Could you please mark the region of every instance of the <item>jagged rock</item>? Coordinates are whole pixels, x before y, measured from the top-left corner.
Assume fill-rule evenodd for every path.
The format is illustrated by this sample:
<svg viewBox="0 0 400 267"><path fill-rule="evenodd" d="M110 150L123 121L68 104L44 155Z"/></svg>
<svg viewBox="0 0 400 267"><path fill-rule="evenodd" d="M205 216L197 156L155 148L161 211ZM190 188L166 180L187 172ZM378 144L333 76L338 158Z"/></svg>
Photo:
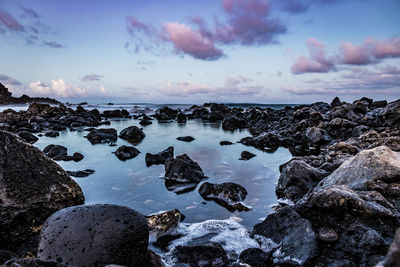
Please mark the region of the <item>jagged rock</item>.
<svg viewBox="0 0 400 267"><path fill-rule="evenodd" d="M138 212L127 207L104 204L97 205L77 206L61 210L49 217L43 226L40 236L38 254L38 258L47 260L51 259L68 265L77 266L103 266L109 264L115 264L127 266L148 266L148 257L147 253L148 239L148 229L146 221L143 215Z"/></svg>
<svg viewBox="0 0 400 267"><path fill-rule="evenodd" d="M37 237L40 227L46 218L56 211L65 207L76 205L83 204L84 200L83 194L77 183L73 181L61 167L47 157L38 149L26 143L14 135L8 132L0 131L0 187L2 192L0 195L0 219L0 248L16 251L22 250L21 245ZM25 249L35 250L34 243L30 243L30 245L26 245Z"/></svg>
<svg viewBox="0 0 400 267"><path fill-rule="evenodd" d="M171 109L167 107L162 107L156 115L155 115L158 121L168 121L176 119L179 111Z"/></svg>
<svg viewBox="0 0 400 267"><path fill-rule="evenodd" d="M386 256L384 261L377 265L377 267L391 267L400 266L400 231L399 228L396 232L393 243L392 243Z"/></svg>
<svg viewBox="0 0 400 267"><path fill-rule="evenodd" d="M141 153L138 149L132 146L121 145L114 153L119 158L117 159L124 160L122 161L136 157L139 153Z"/></svg>
<svg viewBox="0 0 400 267"><path fill-rule="evenodd" d="M188 155L184 154L178 156L174 159L172 158L168 158L165 163L165 176L168 181L175 183L188 183L192 182L197 183L206 178L201 168L197 163L190 159Z"/></svg>
<svg viewBox="0 0 400 267"><path fill-rule="evenodd" d="M165 164L166 160L169 158L173 158L174 154L174 149L172 146L156 154L146 153L145 160L148 167L154 164Z"/></svg>
<svg viewBox="0 0 400 267"><path fill-rule="evenodd" d="M331 103L331 106L334 107L340 106L342 104L339 98L337 97L335 97Z"/></svg>
<svg viewBox="0 0 400 267"><path fill-rule="evenodd" d="M141 129L136 126L131 126L124 129L120 132L119 137L131 143L136 144L140 142L144 139L145 135L144 133Z"/></svg>
<svg viewBox="0 0 400 267"><path fill-rule="evenodd" d="M156 240L161 236L170 235L174 235L180 222L185 217L176 209L161 213L148 216L145 216L149 230L150 234L150 238Z"/></svg>
<svg viewBox="0 0 400 267"><path fill-rule="evenodd" d="M115 142L117 139L117 133L116 129L110 128L102 128L100 129L92 129L87 136L87 139L93 144L104 143Z"/></svg>
<svg viewBox="0 0 400 267"><path fill-rule="evenodd" d="M199 194L206 200L213 200L217 203L225 207L230 211L238 210L241 211L248 211L251 209L246 206L241 202L246 198L247 194L246 189L242 186L238 184L229 182L220 184L214 184L206 182L200 186L199 190Z"/></svg>

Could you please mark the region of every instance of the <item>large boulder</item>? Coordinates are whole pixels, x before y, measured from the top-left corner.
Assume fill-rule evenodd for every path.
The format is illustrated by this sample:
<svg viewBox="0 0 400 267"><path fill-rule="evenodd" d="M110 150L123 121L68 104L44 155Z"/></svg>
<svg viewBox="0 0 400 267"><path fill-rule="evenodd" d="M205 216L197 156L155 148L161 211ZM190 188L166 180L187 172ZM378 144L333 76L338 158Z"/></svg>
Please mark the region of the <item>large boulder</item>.
<svg viewBox="0 0 400 267"><path fill-rule="evenodd" d="M131 143L136 144L142 141L145 136L144 132L141 129L136 126L131 126L122 130L119 135L120 138L126 140Z"/></svg>
<svg viewBox="0 0 400 267"><path fill-rule="evenodd" d="M32 144L36 142L39 138L34 135L31 133L27 131L20 131L18 134L19 137L23 139L27 142Z"/></svg>
<svg viewBox="0 0 400 267"><path fill-rule="evenodd" d="M182 155L178 155L175 159L171 158L168 158L165 163L165 178L176 183L189 183L193 182L197 183L206 178L201 168L197 163L190 159L189 155L184 154Z"/></svg>
<svg viewBox="0 0 400 267"><path fill-rule="evenodd" d="M102 128L100 129L92 129L87 136L87 139L93 144L103 143L116 142L117 140L117 133L116 129L110 128Z"/></svg>
<svg viewBox="0 0 400 267"><path fill-rule="evenodd" d="M116 264L126 266L148 266L148 260L147 250L149 233L146 221L143 215L127 207L112 205L99 205L76 206L64 209L57 212L48 218L41 231L38 253L38 259L55 260L62 263L73 266L104 266L108 264Z"/></svg>
<svg viewBox="0 0 400 267"><path fill-rule="evenodd" d="M139 153L141 153L138 149L132 146L121 145L114 153L118 158L119 159L123 161L136 157Z"/></svg>
<svg viewBox="0 0 400 267"><path fill-rule="evenodd" d="M206 200L213 200L217 203L225 207L231 211L237 210L242 211L246 211L251 210L246 206L241 202L246 198L247 194L246 189L242 186L238 184L230 182L219 184L214 184L206 182L200 186L199 190L199 194Z"/></svg>
<svg viewBox="0 0 400 267"><path fill-rule="evenodd" d="M311 166L303 161L299 160L292 160L280 166L280 172L281 172L276 189L276 193L279 198L286 198L295 201L299 200L305 194L327 175L324 171L318 169Z"/></svg>
<svg viewBox="0 0 400 267"><path fill-rule="evenodd" d="M174 149L172 146L156 154L146 153L145 159L146 165L148 167L154 164L165 164L166 160L170 158L173 158L174 154Z"/></svg>
<svg viewBox="0 0 400 267"><path fill-rule="evenodd" d="M290 207L279 209L277 212L270 215L261 223L255 225L253 231L254 234L260 235L270 239L279 246L273 254L273 259L276 264L284 263L288 260L295 261L297 264L307 266L312 262L313 258L317 256L318 251L317 236L313 230L312 225L310 221L301 217L295 210Z"/></svg>
<svg viewBox="0 0 400 267"><path fill-rule="evenodd" d="M5 131L0 131L0 233L0 248L18 251L21 245L38 235L38 231L47 217L56 211L69 206L83 204L84 200L83 194L77 183L71 179L63 169L38 149L26 143L21 139L10 133Z"/></svg>

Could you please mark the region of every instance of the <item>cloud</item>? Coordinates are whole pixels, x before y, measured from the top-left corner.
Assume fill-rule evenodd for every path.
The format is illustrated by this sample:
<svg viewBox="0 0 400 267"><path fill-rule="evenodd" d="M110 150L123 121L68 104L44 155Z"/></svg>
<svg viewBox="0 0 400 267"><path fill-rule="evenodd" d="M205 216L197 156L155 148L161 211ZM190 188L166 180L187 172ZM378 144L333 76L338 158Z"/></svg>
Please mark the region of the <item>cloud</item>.
<svg viewBox="0 0 400 267"><path fill-rule="evenodd" d="M306 12L311 7L315 5L319 5L334 4L339 2L343 2L346 0L276 0L272 0L272 3L277 6L282 10L289 13L294 14L300 14ZM361 1L367 1L365 0L358 0Z"/></svg>
<svg viewBox="0 0 400 267"><path fill-rule="evenodd" d="M0 9L0 26L2 26L6 28L6 30L13 32L21 32L25 31L25 30L24 26L17 21L11 14L5 11Z"/></svg>
<svg viewBox="0 0 400 267"><path fill-rule="evenodd" d="M230 87L234 87L239 85L240 84L247 83L252 81L253 80L249 78L241 75L240 75L236 77L232 77L228 76L226 79L226 86Z"/></svg>
<svg viewBox="0 0 400 267"><path fill-rule="evenodd" d="M21 5L20 6L20 7L23 12L24 16L26 16L32 18L38 19L39 17L38 13L32 9L27 7L25 7Z"/></svg>
<svg viewBox="0 0 400 267"><path fill-rule="evenodd" d="M101 75L95 74L91 74L89 75L85 75L82 79L82 81L86 82L87 81L99 81L105 76Z"/></svg>
<svg viewBox="0 0 400 267"><path fill-rule="evenodd" d="M42 43L46 46L53 48L64 48L65 46L54 41L50 41L50 42L45 41Z"/></svg>
<svg viewBox="0 0 400 267"><path fill-rule="evenodd" d="M372 51L372 55L377 59L391 58L395 58L400 57L400 37L395 37L389 40L375 40L371 38L367 38L364 42L365 42L365 44L370 46Z"/></svg>
<svg viewBox="0 0 400 267"><path fill-rule="evenodd" d="M341 62L342 64L363 65L370 64L372 63L372 59L367 47L360 45L353 45L350 43L345 42L341 45L340 49L341 53Z"/></svg>
<svg viewBox="0 0 400 267"><path fill-rule="evenodd" d="M175 22L164 22L161 27L157 27L141 22L137 18L130 16L126 16L127 30L131 37L132 43L128 43L128 47L133 46L135 52L139 52L142 49L150 51L170 43L177 54L185 54L201 60L217 60L224 56L222 46L232 45L255 46L278 43L277 36L287 32L286 28L280 20L271 16L271 9L267 0L222 0L223 15L222 22L216 19L211 31L207 26L205 21L202 17L196 16L191 18L192 27L186 24Z"/></svg>
<svg viewBox="0 0 400 267"><path fill-rule="evenodd" d="M22 85L21 82L18 81L6 75L0 74L0 82L1 82L5 85L9 85L18 86Z"/></svg>
<svg viewBox="0 0 400 267"><path fill-rule="evenodd" d="M332 59L328 59L325 54L325 45L321 43L317 40L313 38L307 39L307 44L310 54L310 58L303 56L299 57L291 68L291 72L294 74L313 73L325 73L330 71L334 71L335 69L334 61Z"/></svg>

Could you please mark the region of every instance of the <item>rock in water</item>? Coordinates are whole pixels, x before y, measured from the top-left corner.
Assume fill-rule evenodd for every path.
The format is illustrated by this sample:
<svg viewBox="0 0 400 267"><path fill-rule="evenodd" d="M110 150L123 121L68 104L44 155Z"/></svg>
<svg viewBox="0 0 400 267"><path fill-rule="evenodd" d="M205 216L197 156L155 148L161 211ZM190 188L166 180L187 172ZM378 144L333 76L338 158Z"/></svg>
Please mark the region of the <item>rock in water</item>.
<svg viewBox="0 0 400 267"><path fill-rule="evenodd" d="M262 267L273 266L272 263L271 253L267 253L262 250L258 248L250 248L245 250L241 253L239 257L241 262L248 264L253 267Z"/></svg>
<svg viewBox="0 0 400 267"><path fill-rule="evenodd" d="M27 142L32 144L36 142L38 139L38 137L37 137L31 133L26 131L20 131L18 134L19 137L23 139Z"/></svg>
<svg viewBox="0 0 400 267"><path fill-rule="evenodd" d="M238 159L243 160L248 160L256 156L256 155L252 153L247 151L243 151L241 154L241 158Z"/></svg>
<svg viewBox="0 0 400 267"><path fill-rule="evenodd" d="M126 266L148 266L148 259L147 250L149 233L146 221L143 215L127 207L112 205L99 205L79 206L63 209L50 216L43 226L40 236L38 258L47 260L51 259L72 266L104 266L108 264L116 264Z"/></svg>
<svg viewBox="0 0 400 267"><path fill-rule="evenodd" d="M117 139L117 132L115 129L111 128L103 128L99 129L92 129L87 136L87 139L93 144L104 143L111 142L115 142Z"/></svg>
<svg viewBox="0 0 400 267"><path fill-rule="evenodd" d="M186 266L195 267L204 266L223 267L228 266L229 261L226 252L220 244L213 242L206 242L208 243L203 243L191 245L179 246L174 247L170 252L166 254L164 258L168 266Z"/></svg>
<svg viewBox="0 0 400 267"><path fill-rule="evenodd" d="M136 157L139 153L142 153L139 150L132 146L121 145L114 153L119 158L117 159L124 160L122 161Z"/></svg>
<svg viewBox="0 0 400 267"><path fill-rule="evenodd" d="M0 186L1 190L0 199L0 249L18 250L21 244L38 235L40 227L47 217L56 211L69 206L83 204L84 200L83 194L77 183L71 179L63 169L38 149L26 143L11 133L4 131L0 131Z"/></svg>
<svg viewBox="0 0 400 267"><path fill-rule="evenodd" d="M175 138L180 141L189 142L193 141L194 139L195 141L195 138L191 136L184 136L180 137Z"/></svg>
<svg viewBox="0 0 400 267"><path fill-rule="evenodd" d="M190 159L188 155L185 154L177 156L175 159L170 158L166 160L165 165L165 178L176 183L188 183L193 182L197 183L206 178L201 168L197 163Z"/></svg>
<svg viewBox="0 0 400 267"><path fill-rule="evenodd" d="M46 146L43 150L43 151L49 158L57 160L61 160L67 157L67 148L65 147L64 146L51 144L51 145Z"/></svg>
<svg viewBox="0 0 400 267"><path fill-rule="evenodd" d="M246 197L247 193L246 189L242 186L238 184L229 182L220 184L214 184L206 182L201 185L199 189L199 193L204 199L209 200L213 200L217 203L225 207L231 211L237 210L242 211L247 211L251 209L247 207L241 203Z"/></svg>
<svg viewBox="0 0 400 267"><path fill-rule="evenodd" d="M139 128L136 126L131 126L124 129L120 132L119 137L131 143L135 144L141 142L145 136L144 132Z"/></svg>
<svg viewBox="0 0 400 267"><path fill-rule="evenodd" d="M1 265L0 266L1 267L71 267L60 263L59 263L55 261L51 261L43 260L35 258L14 258Z"/></svg>
<svg viewBox="0 0 400 267"><path fill-rule="evenodd" d="M147 168L148 167L154 164L165 164L166 160L169 158L173 158L174 153L174 149L172 146L162 151L157 154L146 153L145 159L146 163Z"/></svg>
<svg viewBox="0 0 400 267"><path fill-rule="evenodd" d="M245 119L239 118L237 116L233 115L230 116L225 118L222 123L222 128L226 130L232 130L246 128L247 122Z"/></svg>
<svg viewBox="0 0 400 267"><path fill-rule="evenodd" d="M178 209L174 209L174 210L161 213L148 216L146 216L147 223L149 230L150 234L150 238L156 241L158 237L166 235L171 235L175 234L175 232L179 224L179 222L183 220L184 215L180 213Z"/></svg>

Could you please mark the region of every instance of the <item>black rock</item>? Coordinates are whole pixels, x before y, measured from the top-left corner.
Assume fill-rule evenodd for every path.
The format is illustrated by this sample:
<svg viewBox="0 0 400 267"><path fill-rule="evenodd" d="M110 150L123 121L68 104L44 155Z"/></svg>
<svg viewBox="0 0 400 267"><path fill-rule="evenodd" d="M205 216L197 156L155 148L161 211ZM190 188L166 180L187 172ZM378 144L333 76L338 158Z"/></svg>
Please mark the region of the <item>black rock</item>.
<svg viewBox="0 0 400 267"><path fill-rule="evenodd" d="M34 258L15 258L6 262L2 265L0 265L0 267L70 267L68 266L63 264L55 261L49 260L45 260Z"/></svg>
<svg viewBox="0 0 400 267"><path fill-rule="evenodd" d="M201 168L197 163L190 159L188 155L185 154L177 156L174 160L173 158L168 158L165 163L165 174L166 180L169 180L169 182L178 183L189 183L193 182L197 183L206 178Z"/></svg>
<svg viewBox="0 0 400 267"><path fill-rule="evenodd" d="M338 97L335 97L331 103L331 107L336 107L341 105L342 103Z"/></svg>
<svg viewBox="0 0 400 267"><path fill-rule="evenodd" d="M258 248L250 248L242 251L239 257L240 261L240 262L248 264L253 267L266 267L273 266L271 254L273 253L267 253L262 250Z"/></svg>
<svg viewBox="0 0 400 267"><path fill-rule="evenodd" d="M147 119L144 119L140 121L139 124L143 126L149 125L152 124L152 121Z"/></svg>
<svg viewBox="0 0 400 267"><path fill-rule="evenodd" d="M77 162L81 161L84 157L84 155L80 154L82 153L76 152L72 155L72 160L76 162Z"/></svg>
<svg viewBox="0 0 400 267"><path fill-rule="evenodd" d="M187 121L187 116L183 113L179 113L177 117L178 124L179 123L186 123Z"/></svg>
<svg viewBox="0 0 400 267"><path fill-rule="evenodd" d="M175 266L185 266L196 267L203 266L224 267L228 265L229 261L226 253L221 245L217 243L213 242L206 242L208 243L203 243L191 245L179 246L174 247L165 257L167 259L167 263L170 262L174 262Z"/></svg>
<svg viewBox="0 0 400 267"><path fill-rule="evenodd" d="M4 263L9 260L13 258L17 258L18 256L17 254L11 251L7 250L0 250L0 264Z"/></svg>
<svg viewBox="0 0 400 267"><path fill-rule="evenodd" d="M174 235L179 224L184 218L184 215L180 213L180 211L176 209L148 216L145 216L149 230L150 234L150 239L156 240L160 237L170 235Z"/></svg>
<svg viewBox="0 0 400 267"><path fill-rule="evenodd" d="M180 141L190 142L194 140L195 140L195 138L191 136L184 136L182 137L177 137L176 139Z"/></svg>
<svg viewBox="0 0 400 267"><path fill-rule="evenodd" d="M173 120L177 118L178 112L177 110L174 110L168 107L164 107L159 110L159 111L160 112L155 115L156 119L161 122L165 121L169 121Z"/></svg>
<svg viewBox="0 0 400 267"><path fill-rule="evenodd" d="M232 130L246 128L247 122L245 119L239 118L237 116L233 115L230 116L225 118L224 119L222 123L222 128L226 130Z"/></svg>
<svg viewBox="0 0 400 267"><path fill-rule="evenodd" d="M256 156L256 155L252 153L247 151L243 151L241 154L241 156L240 160L248 160Z"/></svg>
<svg viewBox="0 0 400 267"><path fill-rule="evenodd" d="M86 169L82 171L65 171L69 174L68 175L75 177L82 178L82 177L86 177L95 172L95 171L90 169Z"/></svg>
<svg viewBox="0 0 400 267"><path fill-rule="evenodd" d="M199 194L206 200L212 200L228 209L229 211L233 211L237 210L242 211L249 211L250 208L241 203L246 198L247 194L246 189L242 186L238 184L229 182L220 184L214 184L206 182L200 186L199 190Z"/></svg>
<svg viewBox="0 0 400 267"><path fill-rule="evenodd" d="M50 259L72 266L104 266L108 264L115 264L127 266L148 266L147 250L149 233L146 221L143 215L127 207L103 204L99 205L77 206L61 210L49 217L43 226L40 236L38 254L38 258L47 260Z"/></svg>
<svg viewBox="0 0 400 267"><path fill-rule="evenodd" d="M53 159L60 160L67 156L67 148L65 147L64 146L51 144L51 145L46 146L43 151L47 156Z"/></svg>
<svg viewBox="0 0 400 267"><path fill-rule="evenodd" d="M165 164L166 160L170 158L173 158L174 154L174 149L172 146L156 154L146 153L145 159L146 163L147 168L148 167L154 164Z"/></svg>
<svg viewBox="0 0 400 267"><path fill-rule="evenodd" d="M35 143L38 139L38 137L37 137L31 133L27 131L20 131L18 134L19 137L23 139L27 142L32 144Z"/></svg>
<svg viewBox="0 0 400 267"><path fill-rule="evenodd" d="M32 241L38 234L38 230L46 218L56 211L65 207L76 205L83 204L84 200L83 194L77 183L71 179L63 169L38 149L26 143L16 136L8 132L0 131L0 187L3 191L0 195L0 248L25 253L29 250L35 252L37 245Z"/></svg>
<svg viewBox="0 0 400 267"><path fill-rule="evenodd" d="M103 143L116 142L117 138L117 133L116 129L110 128L102 128L100 129L92 129L87 136L87 139L93 144Z"/></svg>
<svg viewBox="0 0 400 267"><path fill-rule="evenodd" d="M400 266L400 230L399 228L396 232L393 243L392 243L386 256L383 262L379 265L377 266L391 267Z"/></svg>
<svg viewBox="0 0 400 267"><path fill-rule="evenodd" d="M142 141L145 136L144 132L139 128L136 126L131 126L124 129L120 132L119 137L131 143L136 144Z"/></svg>
<svg viewBox="0 0 400 267"><path fill-rule="evenodd" d="M138 149L132 146L121 145L114 153L119 158L117 159L124 160L122 161L136 157L139 153L141 153Z"/></svg>
<svg viewBox="0 0 400 267"><path fill-rule="evenodd" d="M51 132L46 132L44 135L48 137L54 137L52 138L59 136L59 132L53 131L49 131Z"/></svg>
<svg viewBox="0 0 400 267"><path fill-rule="evenodd" d="M228 145L232 145L233 143L229 141L221 141L220 144L222 146Z"/></svg>

